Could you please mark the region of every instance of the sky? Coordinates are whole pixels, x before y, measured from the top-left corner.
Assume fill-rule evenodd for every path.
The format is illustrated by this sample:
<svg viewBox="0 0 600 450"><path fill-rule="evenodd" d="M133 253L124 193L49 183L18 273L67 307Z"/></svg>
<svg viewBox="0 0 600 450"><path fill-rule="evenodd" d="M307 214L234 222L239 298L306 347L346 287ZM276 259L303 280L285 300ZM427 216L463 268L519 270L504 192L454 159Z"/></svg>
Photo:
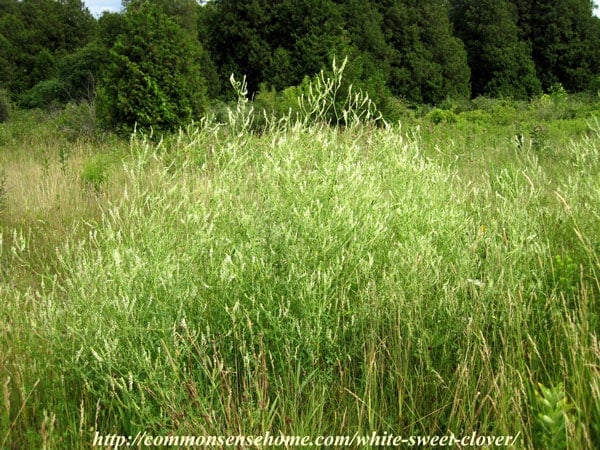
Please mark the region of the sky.
<svg viewBox="0 0 600 450"><path fill-rule="evenodd" d="M121 8L121 0L84 0L84 3L90 11L95 17L99 17L102 13L104 11L118 12Z"/></svg>
<svg viewBox="0 0 600 450"><path fill-rule="evenodd" d="M121 7L121 0L84 0L84 2L90 11L95 17L99 17L104 10L115 12L120 11ZM595 11L595 15L600 17L600 8L596 7Z"/></svg>

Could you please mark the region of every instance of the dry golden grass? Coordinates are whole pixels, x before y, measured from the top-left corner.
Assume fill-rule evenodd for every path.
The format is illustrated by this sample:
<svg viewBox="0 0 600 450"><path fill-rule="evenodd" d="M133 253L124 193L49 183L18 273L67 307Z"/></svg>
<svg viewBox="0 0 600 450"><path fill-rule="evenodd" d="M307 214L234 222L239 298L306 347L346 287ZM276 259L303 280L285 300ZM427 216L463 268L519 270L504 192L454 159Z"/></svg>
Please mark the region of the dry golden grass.
<svg viewBox="0 0 600 450"><path fill-rule="evenodd" d="M103 210L109 203L118 199L122 192L122 171L117 157L111 158L110 176L95 190L82 176L86 163L100 151L108 154L112 150L91 142L66 143L58 139L35 146L18 146L6 149L0 153L3 183L2 206L0 213L0 233L4 248L8 250L13 246L16 236L24 236L28 243L28 259L33 265L25 269L9 250L0 255L4 260L4 269L13 271L12 279L21 287L33 287L40 281L34 272L43 273L46 269L55 267L56 250L67 236L75 239L87 235L91 226L100 219ZM68 145L68 153L61 157L59 147Z"/></svg>

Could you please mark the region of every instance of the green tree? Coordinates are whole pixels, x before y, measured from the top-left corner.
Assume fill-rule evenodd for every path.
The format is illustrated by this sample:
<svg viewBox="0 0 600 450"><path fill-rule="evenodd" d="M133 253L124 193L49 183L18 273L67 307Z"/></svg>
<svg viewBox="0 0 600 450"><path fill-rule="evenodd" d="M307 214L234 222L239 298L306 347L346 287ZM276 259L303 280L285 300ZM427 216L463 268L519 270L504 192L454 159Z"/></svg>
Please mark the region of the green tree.
<svg viewBox="0 0 600 450"><path fill-rule="evenodd" d="M581 91L587 89L594 81L600 71L600 54L598 50L600 43L600 19L593 16L593 2L589 0L563 0L559 1L539 0L512 0L519 13L519 25L523 39L531 43L533 60L544 89L550 89L555 83L560 83L569 91Z"/></svg>
<svg viewBox="0 0 600 450"><path fill-rule="evenodd" d="M254 94L262 83L279 89L300 83L305 75L312 75L329 66L332 58L342 41L343 19L338 6L331 0L304 0L300 1L284 0L273 1L269 0L215 0L202 7L200 14L200 39L205 45L219 70L220 77L226 80L232 72L238 77L246 75L249 91Z"/></svg>
<svg viewBox="0 0 600 450"><path fill-rule="evenodd" d="M108 62L108 54L105 48L100 45L98 41L95 41L62 58L58 65L58 79L62 88L64 101L75 101L77 102L86 101L91 104L94 101L96 89L102 67Z"/></svg>
<svg viewBox="0 0 600 450"><path fill-rule="evenodd" d="M454 36L454 32L449 18L446 0L426 0L413 2L418 11L419 23L421 30L421 38L425 51L426 59L430 60L433 68L430 78L425 77L422 82L424 96L428 102L437 103L449 97L454 98L468 97L470 93L470 78L471 74L468 64L467 53L462 42Z"/></svg>
<svg viewBox="0 0 600 450"><path fill-rule="evenodd" d="M369 93L370 96L376 100L380 107L386 98L392 95L387 85L390 72L390 61L394 51L386 39L383 28L383 17L372 0L346 0L341 2L345 25L339 57L348 56L349 63L344 72L344 79Z"/></svg>
<svg viewBox="0 0 600 450"><path fill-rule="evenodd" d="M199 6L198 2L195 0L153 0L154 4L162 9L163 12L170 17L184 30L188 32L195 37L197 37L197 33ZM127 10L131 4L135 4L137 0L122 0L123 9Z"/></svg>
<svg viewBox="0 0 600 450"><path fill-rule="evenodd" d="M62 27L61 36L64 41L61 46L67 54L87 45L95 36L97 28L95 20L89 11L85 6L83 0L60 0L58 10L58 19Z"/></svg>
<svg viewBox="0 0 600 450"><path fill-rule="evenodd" d="M341 60L345 55L340 55L343 44L343 34L344 22L339 6L329 0L306 0L299 2L288 1L283 3L292 6L276 11L274 18L277 23L285 23L292 17L290 34L279 32L279 37L293 36L293 39L287 38L287 46L290 50L291 56L291 73L290 77L295 84L300 81L307 75L313 75L324 69L331 67L331 61L335 55ZM272 61L272 66L277 68L276 61Z"/></svg>
<svg viewBox="0 0 600 450"><path fill-rule="evenodd" d="M389 57L390 71L388 82L393 93L414 102L438 103L448 96L454 97L467 96L469 92L469 70L465 51L461 42L453 36L452 27L448 18L447 4L444 0L384 0L376 3L383 18L383 33L392 51Z"/></svg>
<svg viewBox="0 0 600 450"><path fill-rule="evenodd" d="M457 35L461 38L467 51L469 64L471 71L472 96L486 95L497 97L525 99L540 92L541 86L537 77L530 49L527 43L520 39L517 23L518 17L516 9L505 0L454 0L451 15Z"/></svg>
<svg viewBox="0 0 600 450"><path fill-rule="evenodd" d="M219 0L207 3L204 7L200 17L200 30L202 42L206 47L219 70L220 79L228 79L232 73L239 78L245 75L248 81L248 86L251 92L256 92L260 83L265 80L264 74L271 56L271 44L265 34L265 30L272 26L267 7L267 2L260 0L245 1L233 0Z"/></svg>
<svg viewBox="0 0 600 450"><path fill-rule="evenodd" d="M16 65L16 55L18 52L11 37L20 32L20 29L23 25L16 11L17 8L16 1L2 0L0 2L0 85L6 88L11 87L12 82L16 77L17 68Z"/></svg>
<svg viewBox="0 0 600 450"><path fill-rule="evenodd" d="M152 127L159 130L172 130L185 123L200 116L204 108L206 88L201 66L202 50L198 41L194 39L171 18L165 14L160 6L151 1L139 0L128 3L123 29L110 53L110 59L99 87L97 98L97 109L101 125L123 131L130 131L135 124L144 129Z"/></svg>
<svg viewBox="0 0 600 450"><path fill-rule="evenodd" d="M85 45L94 38L96 22L80 0L22 0L3 0L0 4L0 67L0 79L15 98L22 97L38 83L54 78L57 74L57 66L62 57Z"/></svg>
<svg viewBox="0 0 600 450"><path fill-rule="evenodd" d="M58 108L69 102L86 102L90 104L94 102L97 83L102 66L107 63L108 52L95 41L72 53L65 55L57 64L56 76L42 80L21 96L21 105L27 108Z"/></svg>
<svg viewBox="0 0 600 450"><path fill-rule="evenodd" d="M98 26L97 40L100 46L108 50L112 47L122 33L124 33L126 24L124 14L105 11L99 18L97 22Z"/></svg>

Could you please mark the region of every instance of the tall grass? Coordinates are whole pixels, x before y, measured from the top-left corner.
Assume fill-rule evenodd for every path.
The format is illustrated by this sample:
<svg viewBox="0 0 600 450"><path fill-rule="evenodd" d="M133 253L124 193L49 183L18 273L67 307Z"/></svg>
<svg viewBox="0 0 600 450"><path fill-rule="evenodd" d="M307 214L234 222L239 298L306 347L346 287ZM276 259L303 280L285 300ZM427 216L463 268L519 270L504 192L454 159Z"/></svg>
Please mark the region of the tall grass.
<svg viewBox="0 0 600 450"><path fill-rule="evenodd" d="M441 124L456 134L359 122L340 130L316 123L282 123L259 135L238 131L249 117L231 114L231 125L217 125L207 120L159 143L135 134L124 157L111 160L110 176L91 189L86 182L86 155L74 151L62 171L57 152L44 176L37 157L28 158L20 169L15 149L8 155L7 212L2 216L0 358L0 448L88 448L96 430L103 434L233 434L344 435L372 433L521 435L517 448L597 448L600 444L599 253L600 220L594 205L600 204L599 152L600 128L591 120L588 135L550 154L515 147L509 134L494 141L455 133L465 123ZM35 247L42 241L29 234L36 221L17 205L38 199L32 210L39 212L51 197L67 212L52 216L63 228L42 254ZM25 192L17 171L38 180L38 191ZM13 214L23 218L23 226L17 226Z"/></svg>

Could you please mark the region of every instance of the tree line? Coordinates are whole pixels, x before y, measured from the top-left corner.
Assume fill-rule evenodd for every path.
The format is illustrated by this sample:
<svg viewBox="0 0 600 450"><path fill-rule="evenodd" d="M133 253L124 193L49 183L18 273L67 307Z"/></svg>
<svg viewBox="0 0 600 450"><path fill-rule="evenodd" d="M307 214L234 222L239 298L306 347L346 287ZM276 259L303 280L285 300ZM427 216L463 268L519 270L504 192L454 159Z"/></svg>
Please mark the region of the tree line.
<svg viewBox="0 0 600 450"><path fill-rule="evenodd" d="M268 91L281 92L330 67L333 57L348 57L346 81L365 90L377 102L384 105L393 97L409 104L438 104L446 100L482 96L518 99L527 99L560 85L569 92L594 91L600 88L600 19L593 15L594 2L587 0L214 0L202 3L195 0L123 0L123 13L105 13L95 20L81 0L0 0L0 84L12 101L24 108L60 106L70 101L94 101L99 121L108 128L120 129L137 125L171 129L204 113L211 100L230 98L229 75L246 76L250 95Z"/></svg>

